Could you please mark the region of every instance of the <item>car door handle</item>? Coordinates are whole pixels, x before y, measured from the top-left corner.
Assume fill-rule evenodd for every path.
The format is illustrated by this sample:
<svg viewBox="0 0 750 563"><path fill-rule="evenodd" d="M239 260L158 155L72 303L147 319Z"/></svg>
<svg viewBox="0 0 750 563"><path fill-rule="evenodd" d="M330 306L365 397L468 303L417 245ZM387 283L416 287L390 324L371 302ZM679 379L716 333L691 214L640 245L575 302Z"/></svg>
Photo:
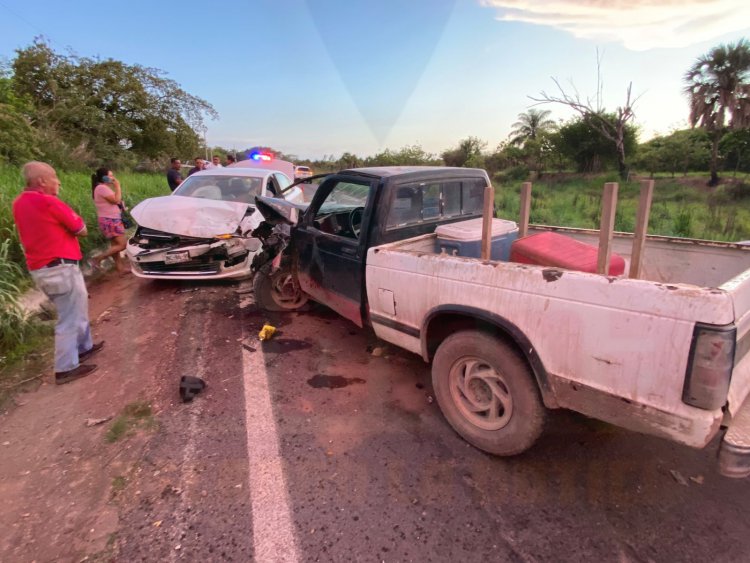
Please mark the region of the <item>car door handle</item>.
<svg viewBox="0 0 750 563"><path fill-rule="evenodd" d="M344 247L342 247L341 250L343 254L352 255L352 256L356 254L356 248Z"/></svg>

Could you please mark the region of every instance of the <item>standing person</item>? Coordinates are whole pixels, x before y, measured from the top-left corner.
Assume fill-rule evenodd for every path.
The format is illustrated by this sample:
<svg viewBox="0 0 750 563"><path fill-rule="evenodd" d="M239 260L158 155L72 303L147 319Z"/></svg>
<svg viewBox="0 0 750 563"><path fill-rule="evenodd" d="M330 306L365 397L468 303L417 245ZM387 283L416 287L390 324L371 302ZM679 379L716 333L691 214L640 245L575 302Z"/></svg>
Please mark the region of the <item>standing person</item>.
<svg viewBox="0 0 750 563"><path fill-rule="evenodd" d="M205 169L212 169L223 168L222 163L221 165L220 157L217 155L212 157L212 159L210 163L206 164Z"/></svg>
<svg viewBox="0 0 750 563"><path fill-rule="evenodd" d="M194 167L188 172L188 176L192 175L193 173L201 171L205 169L205 162L203 158L197 157L195 159L195 167Z"/></svg>
<svg viewBox="0 0 750 563"><path fill-rule="evenodd" d="M114 260L117 271L122 274L129 272L130 268L124 263L120 253L126 246L125 228L122 219L122 193L120 183L109 168L101 167L92 176L92 195L96 209L99 227L105 238L109 240L110 246L107 251L91 258L90 264L93 268L98 269L104 259L111 256Z"/></svg>
<svg viewBox="0 0 750 563"><path fill-rule="evenodd" d="M235 157L233 155L229 154L226 157L226 162L227 160L226 166L229 166L235 163L236 161Z"/></svg>
<svg viewBox="0 0 750 563"><path fill-rule="evenodd" d="M29 162L23 166L22 172L25 182L25 190L13 201L12 212L31 276L37 286L55 305L58 317L55 329L55 359L54 364L56 384L63 384L91 374L98 366L79 363L92 356L103 347L104 341L93 344L88 316L88 294L78 263L82 257L78 238L88 235L84 221L69 207L57 197L61 185L54 168L43 162Z"/></svg>
<svg viewBox="0 0 750 563"><path fill-rule="evenodd" d="M172 192L182 183L183 179L181 173L181 161L177 158L170 158L170 167L166 174L169 187Z"/></svg>

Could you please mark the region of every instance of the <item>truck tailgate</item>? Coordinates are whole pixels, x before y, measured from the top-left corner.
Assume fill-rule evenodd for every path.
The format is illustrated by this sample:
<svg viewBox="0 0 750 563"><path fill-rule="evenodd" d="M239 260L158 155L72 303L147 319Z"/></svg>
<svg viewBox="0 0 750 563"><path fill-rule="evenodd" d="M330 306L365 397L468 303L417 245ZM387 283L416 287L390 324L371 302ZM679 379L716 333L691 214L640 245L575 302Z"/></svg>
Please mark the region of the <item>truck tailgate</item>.
<svg viewBox="0 0 750 563"><path fill-rule="evenodd" d="M730 293L734 308L735 323L737 330L737 344L735 356L735 365L730 386L728 399L730 415L735 416L746 398L750 392L750 269L726 283L719 288Z"/></svg>

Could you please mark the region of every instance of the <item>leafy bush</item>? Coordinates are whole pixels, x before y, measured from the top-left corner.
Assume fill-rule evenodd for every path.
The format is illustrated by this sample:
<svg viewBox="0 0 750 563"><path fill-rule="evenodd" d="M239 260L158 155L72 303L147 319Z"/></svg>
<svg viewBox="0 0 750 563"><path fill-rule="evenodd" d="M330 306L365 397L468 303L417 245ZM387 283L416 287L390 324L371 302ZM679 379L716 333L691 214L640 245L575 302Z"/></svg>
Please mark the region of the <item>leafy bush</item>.
<svg viewBox="0 0 750 563"><path fill-rule="evenodd" d="M496 178L501 182L511 182L524 181L528 180L530 172L529 168L524 165L518 165L508 169L501 173L496 174Z"/></svg>

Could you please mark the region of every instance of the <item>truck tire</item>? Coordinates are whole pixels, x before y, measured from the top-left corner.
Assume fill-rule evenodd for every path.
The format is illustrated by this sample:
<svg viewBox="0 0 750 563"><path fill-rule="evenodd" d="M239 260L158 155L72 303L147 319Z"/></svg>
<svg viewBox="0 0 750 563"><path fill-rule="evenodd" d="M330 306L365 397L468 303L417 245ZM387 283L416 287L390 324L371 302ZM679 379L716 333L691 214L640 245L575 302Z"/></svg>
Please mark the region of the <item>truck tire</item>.
<svg viewBox="0 0 750 563"><path fill-rule="evenodd" d="M293 311L302 309L308 301L308 297L292 279L292 273L288 265L283 263L279 269L273 272L270 262L258 270L253 279L253 285L255 301L258 306L268 311Z"/></svg>
<svg viewBox="0 0 750 563"><path fill-rule="evenodd" d="M434 357L432 368L432 382L437 401L444 416L456 432L472 445L489 453L502 456L516 455L530 448L542 433L546 414L537 385L527 364L517 351L500 340L480 331L462 331L451 335L441 343Z"/></svg>

